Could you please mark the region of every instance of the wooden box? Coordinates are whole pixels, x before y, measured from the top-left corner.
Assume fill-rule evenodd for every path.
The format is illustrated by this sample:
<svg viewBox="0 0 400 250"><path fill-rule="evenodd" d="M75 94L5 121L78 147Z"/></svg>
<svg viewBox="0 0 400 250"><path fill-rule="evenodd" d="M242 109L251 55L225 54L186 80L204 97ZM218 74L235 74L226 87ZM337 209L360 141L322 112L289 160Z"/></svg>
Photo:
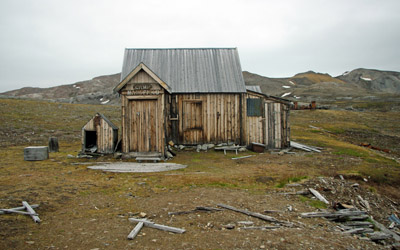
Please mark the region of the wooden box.
<svg viewBox="0 0 400 250"><path fill-rule="evenodd" d="M36 161L45 160L49 158L48 146L30 146L30 147L26 147L24 150L24 160L27 161Z"/></svg>

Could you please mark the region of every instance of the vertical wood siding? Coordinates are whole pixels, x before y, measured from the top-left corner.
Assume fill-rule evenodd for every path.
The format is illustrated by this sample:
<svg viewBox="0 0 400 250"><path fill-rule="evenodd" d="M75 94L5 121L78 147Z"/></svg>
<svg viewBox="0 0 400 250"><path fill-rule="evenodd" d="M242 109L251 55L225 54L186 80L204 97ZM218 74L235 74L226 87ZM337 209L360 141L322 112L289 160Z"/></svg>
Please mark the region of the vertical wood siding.
<svg viewBox="0 0 400 250"><path fill-rule="evenodd" d="M177 143L188 144L215 143L228 142L240 143L240 118L239 111L240 94L177 94L172 97L172 100L177 99L176 108L172 107L172 110L176 109L179 116L177 130L178 137L177 139Z"/></svg>
<svg viewBox="0 0 400 250"><path fill-rule="evenodd" d="M246 121L244 124L245 124L245 138L246 144L250 144L253 142L260 143L264 144L264 125L265 115L263 111L261 116L248 116L247 113L247 107L246 103L248 98L260 99L264 100L263 96L255 94L249 93L247 93L243 101L244 116ZM262 106L261 109L265 109Z"/></svg>

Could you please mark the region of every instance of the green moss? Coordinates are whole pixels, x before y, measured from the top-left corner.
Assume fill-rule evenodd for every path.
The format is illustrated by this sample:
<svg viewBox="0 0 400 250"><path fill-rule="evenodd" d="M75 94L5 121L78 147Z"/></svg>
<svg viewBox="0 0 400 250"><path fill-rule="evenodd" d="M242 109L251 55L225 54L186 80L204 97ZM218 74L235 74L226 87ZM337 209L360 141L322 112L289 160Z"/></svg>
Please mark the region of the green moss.
<svg viewBox="0 0 400 250"><path fill-rule="evenodd" d="M326 209L328 205L323 202L318 200L311 199L305 196L301 195L299 197L300 201L306 203L312 207L319 209Z"/></svg>

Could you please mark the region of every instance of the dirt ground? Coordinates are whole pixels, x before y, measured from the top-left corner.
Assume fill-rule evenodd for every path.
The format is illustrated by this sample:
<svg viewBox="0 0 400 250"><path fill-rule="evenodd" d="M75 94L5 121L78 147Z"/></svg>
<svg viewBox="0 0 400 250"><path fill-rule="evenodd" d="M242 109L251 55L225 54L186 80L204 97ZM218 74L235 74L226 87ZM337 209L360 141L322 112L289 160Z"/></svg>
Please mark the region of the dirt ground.
<svg viewBox="0 0 400 250"><path fill-rule="evenodd" d="M102 162L122 162L108 155L95 159L82 159L76 158L80 149L80 127L98 110L98 106L73 105L28 101L0 100L0 139L0 208L20 207L22 201L41 205L36 210L43 223L35 224L29 216L14 214L0 215L0 249L340 249L388 249L394 241L375 243L361 237L343 234L337 223L318 218L301 218L300 213L329 209L308 195L287 194L312 187L320 192L332 203L345 203L363 210L358 200L358 194L370 203L371 209L368 214L387 227L390 223L387 216L400 211L400 165L398 161L399 112L301 111L291 113L291 125L292 139L309 145L323 147L322 153L310 153L294 150L287 154L271 151L259 154L248 151L239 154L218 152L177 151L177 156L169 162L187 165L185 169L154 173L111 173L86 168ZM267 209L279 212L266 214L280 220L292 222L294 227L281 227L267 230L249 229L240 221L252 221L254 226L274 226L268 222L232 211L199 212L170 216L169 212L189 211L199 206L217 207L219 203L264 214ZM23 148L29 145L45 145L48 137L56 133L59 139L61 152L50 154L50 160L31 162L23 161ZM134 240L127 240L127 236L136 224L128 221L129 217L139 217L141 215L157 223L186 229L185 234L175 234L145 227ZM360 141L391 149L391 154L357 146ZM107 107L105 111L109 117L119 117L118 108ZM248 155L253 157L237 160L231 158ZM285 186L297 182L300 186ZM344 176L345 181L340 180L339 175ZM62 110L63 118L58 116Z"/></svg>
<svg viewBox="0 0 400 250"><path fill-rule="evenodd" d="M67 152L52 153L50 159L44 162L26 162L12 159L14 155L22 158L22 146L1 151L4 164L0 168L2 172L1 207L6 208L20 206L20 201L26 200L33 204L41 204L37 210L42 222L36 225L31 218L23 215L9 214L0 216L1 249L204 249L381 249L385 246L352 236L343 234L336 223L321 219L301 218L299 213L317 211L310 201L304 201L297 195L284 195L309 187L313 187L321 191L329 200L350 203L354 195L359 194L370 201L373 210L370 214L387 225L386 217L400 207L390 203L387 197L379 195L365 183L352 176L345 176L348 180L343 185L349 186L357 181L361 184L360 191L339 195L341 182L338 178L324 178L328 184L321 183L320 178L314 178L311 170L307 178L299 181L303 186L276 188L275 184L282 173L294 171L296 177L301 173L306 174L307 165L313 163L318 166L323 158L327 159L328 155L323 156L299 152L295 155L260 154L232 163L233 154L225 156L220 152L181 152L175 161L192 161L188 168L174 171L155 173L110 173L87 169L88 165L100 161L116 161L111 158L102 158L95 160L71 159L66 157ZM215 207L221 203L263 214L264 210L275 210L280 211L269 215L281 220L292 222L295 226L264 230L244 229L239 221L252 221L254 226L274 225L252 217L228 210L216 212L199 212L170 216L167 212L187 211L199 206ZM175 234L144 227L133 241L125 239L135 224L128 221L128 217L138 217L140 213L145 213L147 218L157 223L186 229L185 234ZM399 204L400 200L395 196L391 196L391 200ZM228 224L233 224L235 229L224 229ZM65 149L70 152L76 147L72 145ZM288 206L292 206L293 211L289 212ZM9 158L8 162L4 162L4 157ZM337 193L332 193L333 189L337 189ZM247 175L241 174L246 169ZM273 174L274 168L279 171ZM303 166L300 171L297 166ZM323 186L328 185L331 190Z"/></svg>

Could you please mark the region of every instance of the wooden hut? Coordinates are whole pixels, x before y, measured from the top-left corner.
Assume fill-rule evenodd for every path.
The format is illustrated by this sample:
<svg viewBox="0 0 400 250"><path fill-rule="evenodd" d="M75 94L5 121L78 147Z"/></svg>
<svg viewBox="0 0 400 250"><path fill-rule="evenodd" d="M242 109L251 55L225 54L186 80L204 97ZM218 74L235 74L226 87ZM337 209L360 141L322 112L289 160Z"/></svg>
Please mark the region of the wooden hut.
<svg viewBox="0 0 400 250"><path fill-rule="evenodd" d="M227 142L244 145L251 143L253 139L257 141L265 142L264 126L257 115L261 114L261 118L265 117L265 102L274 101L261 93L247 91L244 82L238 53L236 48L208 48L206 49L126 49L121 76L121 82L113 89L120 94L122 107L122 152L135 156L153 155L164 157L166 143L170 140L177 144L192 145L208 143L220 143ZM253 115L247 114L248 106L253 107L258 107L261 112ZM282 147L282 143L275 145ZM260 99L255 101L249 99Z"/></svg>
<svg viewBox="0 0 400 250"><path fill-rule="evenodd" d="M88 151L93 153L95 152L105 154L109 154L114 152L117 144L118 138L118 127L113 124L110 120L101 113L97 113L94 117L83 126L82 131L82 152Z"/></svg>

